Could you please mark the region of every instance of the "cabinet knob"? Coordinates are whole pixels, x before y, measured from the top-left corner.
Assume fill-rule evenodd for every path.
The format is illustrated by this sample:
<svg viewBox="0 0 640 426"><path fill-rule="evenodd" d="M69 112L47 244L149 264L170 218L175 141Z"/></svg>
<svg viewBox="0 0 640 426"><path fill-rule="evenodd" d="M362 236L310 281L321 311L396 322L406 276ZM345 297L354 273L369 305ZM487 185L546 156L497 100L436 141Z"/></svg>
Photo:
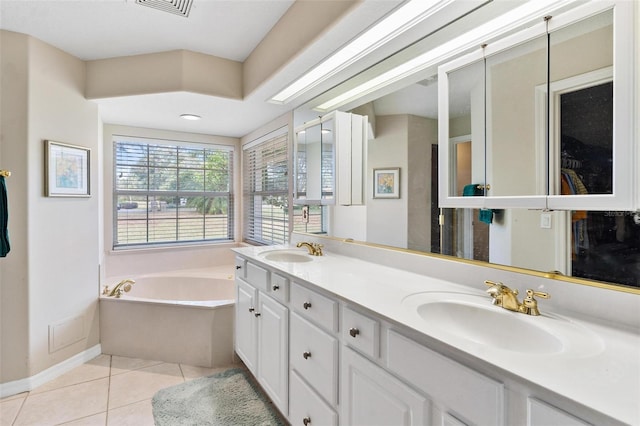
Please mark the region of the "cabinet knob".
<svg viewBox="0 0 640 426"><path fill-rule="evenodd" d="M280 287L277 285L273 285L272 288L273 291L275 291L279 290Z"/></svg>
<svg viewBox="0 0 640 426"><path fill-rule="evenodd" d="M309 359L307 358L311 357L311 353L307 351L306 350L303 354L303 358L305 359Z"/></svg>
<svg viewBox="0 0 640 426"><path fill-rule="evenodd" d="M306 426L310 425L311 424L311 420L310 417L307 417L303 418L303 425Z"/></svg>
<svg viewBox="0 0 640 426"><path fill-rule="evenodd" d="M250 307L248 310L250 313L255 311L255 308L254 307Z"/></svg>
<svg viewBox="0 0 640 426"><path fill-rule="evenodd" d="M256 316L254 317L258 317L261 316L261 313L257 312L253 314Z"/></svg>
<svg viewBox="0 0 640 426"><path fill-rule="evenodd" d="M356 336L360 334L360 332L358 328L350 328L349 333L351 336L355 338Z"/></svg>
<svg viewBox="0 0 640 426"><path fill-rule="evenodd" d="M242 266L238 265L235 266L236 270L238 270L242 268Z"/></svg>
<svg viewBox="0 0 640 426"><path fill-rule="evenodd" d="M310 308L312 307L310 306L312 306L310 302L304 302L303 304L303 308L306 310Z"/></svg>

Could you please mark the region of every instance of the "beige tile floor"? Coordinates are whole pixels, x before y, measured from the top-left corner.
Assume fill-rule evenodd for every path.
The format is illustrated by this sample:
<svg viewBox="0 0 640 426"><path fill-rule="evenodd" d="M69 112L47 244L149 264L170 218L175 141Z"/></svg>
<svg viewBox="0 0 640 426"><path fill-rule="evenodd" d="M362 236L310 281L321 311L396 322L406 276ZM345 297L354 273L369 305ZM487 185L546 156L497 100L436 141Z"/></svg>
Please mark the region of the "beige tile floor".
<svg viewBox="0 0 640 426"><path fill-rule="evenodd" d="M0 426L35 425L39 426L56 425L91 426L137 426L154 425L150 398L160 389L223 370L232 366L212 369L185 365L107 355L102 355L31 391L5 398L0 400Z"/></svg>

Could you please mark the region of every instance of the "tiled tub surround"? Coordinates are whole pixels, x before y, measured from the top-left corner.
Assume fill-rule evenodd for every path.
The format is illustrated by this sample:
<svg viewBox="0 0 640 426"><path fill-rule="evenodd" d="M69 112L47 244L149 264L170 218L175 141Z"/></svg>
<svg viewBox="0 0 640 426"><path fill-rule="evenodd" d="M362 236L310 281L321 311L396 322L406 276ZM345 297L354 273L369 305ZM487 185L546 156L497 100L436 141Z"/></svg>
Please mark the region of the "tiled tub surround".
<svg viewBox="0 0 640 426"><path fill-rule="evenodd" d="M140 277L118 277L105 280L111 288L123 278L132 278L136 280L131 290L118 298L100 295L100 324L102 353L137 358L152 359L208 367L227 365L233 362L233 324L234 308L233 265L208 269L188 270L145 275Z"/></svg>
<svg viewBox="0 0 640 426"><path fill-rule="evenodd" d="M140 426L154 426L150 399L158 390L190 380L216 373L234 365L214 369L157 361L105 355L100 355L92 360L33 390L8 397L0 400L0 426L21 425L46 426L50 425L117 426L131 425Z"/></svg>
<svg viewBox="0 0 640 426"><path fill-rule="evenodd" d="M633 424L640 422L640 379L640 337L638 319L640 296L579 285L481 266L450 261L446 259L322 239L325 255L303 263L274 262L266 260L259 253L280 248L292 249L296 246L249 247L234 250L250 262L263 265L291 277L292 282L303 282L350 306L355 306L380 317L405 333L428 342L433 349L479 371L495 373L508 383L509 392L522 388L531 396L548 394L572 408L593 414L588 416L605 422ZM594 339L588 353L578 354L556 353L540 355L517 352L430 335L430 329L413 311L402 304L403 299L412 294L431 291L484 295L489 306L492 300L485 293L484 279L501 281L522 293L528 288L551 293L551 300L539 300L540 311L545 315L555 315L587 330ZM509 407L507 418L525 418L521 408ZM505 339L520 340L526 346L527 335L504 335ZM509 395L506 401L517 399Z"/></svg>

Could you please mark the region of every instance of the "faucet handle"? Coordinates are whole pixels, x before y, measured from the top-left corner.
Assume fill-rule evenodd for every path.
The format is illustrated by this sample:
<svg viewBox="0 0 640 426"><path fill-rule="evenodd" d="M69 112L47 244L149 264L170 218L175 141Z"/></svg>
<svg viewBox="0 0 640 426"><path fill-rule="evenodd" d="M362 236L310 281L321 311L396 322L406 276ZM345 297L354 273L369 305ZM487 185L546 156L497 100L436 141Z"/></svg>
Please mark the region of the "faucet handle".
<svg viewBox="0 0 640 426"><path fill-rule="evenodd" d="M538 308L538 303L534 296L546 299L550 299L550 295L548 293L535 291L531 289L526 289L526 296L523 300L522 304L524 312L529 315L535 316L539 316L540 312Z"/></svg>

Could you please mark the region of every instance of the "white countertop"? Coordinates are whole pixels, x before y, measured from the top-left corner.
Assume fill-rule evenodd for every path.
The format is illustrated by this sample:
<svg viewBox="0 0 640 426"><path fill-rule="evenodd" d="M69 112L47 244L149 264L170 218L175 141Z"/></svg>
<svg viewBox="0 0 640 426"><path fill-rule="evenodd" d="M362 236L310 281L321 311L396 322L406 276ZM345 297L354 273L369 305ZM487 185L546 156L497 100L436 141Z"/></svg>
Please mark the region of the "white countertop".
<svg viewBox="0 0 640 426"><path fill-rule="evenodd" d="M491 347L438 331L420 317L415 309L410 309L402 301L412 294L428 292L456 292L481 295L487 298L487 304L491 306L491 300L482 287L476 289L446 281L328 252L310 262L291 263L267 261L260 253L276 249L296 249L289 246L264 246L232 249L247 259L267 265L331 293L344 301L355 303L395 322L434 338L464 353L507 371L528 381L580 403L619 421L634 425L640 425L640 336L637 331L623 330L596 323L566 317L559 313L545 311L544 301L540 302L541 317L525 317L525 321L539 320L552 324L556 321L584 330L588 345L578 354L570 350L549 354L532 354ZM504 336L520 340L526 345L526 336ZM499 307L494 307L508 314L523 315L509 312Z"/></svg>

